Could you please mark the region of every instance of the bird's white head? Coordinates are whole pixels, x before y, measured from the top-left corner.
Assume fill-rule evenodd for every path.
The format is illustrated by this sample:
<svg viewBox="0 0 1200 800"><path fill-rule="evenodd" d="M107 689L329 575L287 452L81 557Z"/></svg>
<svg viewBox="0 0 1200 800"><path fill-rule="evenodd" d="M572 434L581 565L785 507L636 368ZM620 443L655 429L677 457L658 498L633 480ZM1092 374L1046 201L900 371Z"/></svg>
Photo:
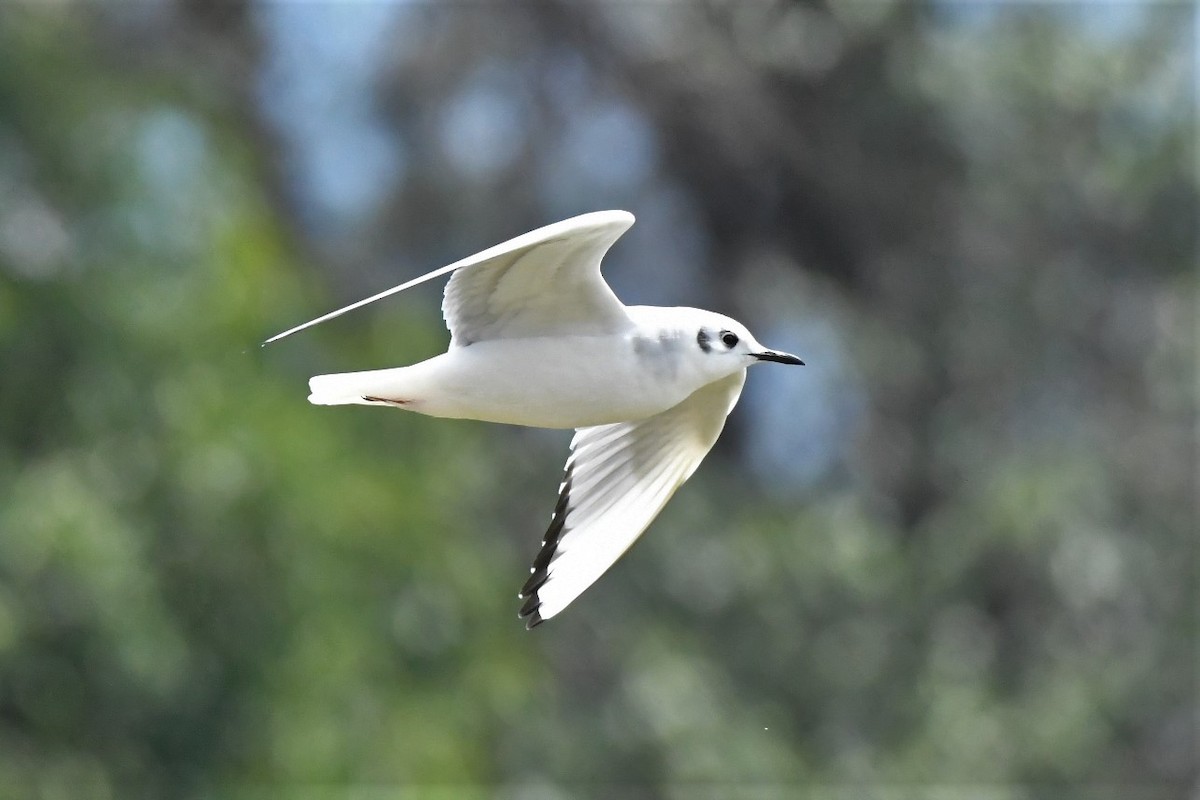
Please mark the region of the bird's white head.
<svg viewBox="0 0 1200 800"><path fill-rule="evenodd" d="M742 324L726 316L717 313L697 310L695 338L695 347L702 355L702 360L710 362L715 369L725 373L764 361L796 365L804 365L797 356L763 347Z"/></svg>
<svg viewBox="0 0 1200 800"><path fill-rule="evenodd" d="M673 349L680 356L687 372L705 382L716 380L763 361L797 365L803 365L803 361L794 355L770 349L760 344L744 325L729 317L715 312L685 307L667 308L642 306L629 309L645 328L669 331Z"/></svg>

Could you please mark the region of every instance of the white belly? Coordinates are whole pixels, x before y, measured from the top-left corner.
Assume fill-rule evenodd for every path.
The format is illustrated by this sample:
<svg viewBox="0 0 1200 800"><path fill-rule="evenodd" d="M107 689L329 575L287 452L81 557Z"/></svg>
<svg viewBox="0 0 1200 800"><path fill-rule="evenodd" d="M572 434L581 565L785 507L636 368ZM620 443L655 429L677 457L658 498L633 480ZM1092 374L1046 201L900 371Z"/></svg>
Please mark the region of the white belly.
<svg viewBox="0 0 1200 800"><path fill-rule="evenodd" d="M632 340L614 337L575 337L552 339L493 340L457 349L402 370L413 391L410 409L430 415L553 428L575 428L643 418L663 411L682 401L696 389L676 371L668 368L670 361L661 355L649 358L636 352Z"/></svg>

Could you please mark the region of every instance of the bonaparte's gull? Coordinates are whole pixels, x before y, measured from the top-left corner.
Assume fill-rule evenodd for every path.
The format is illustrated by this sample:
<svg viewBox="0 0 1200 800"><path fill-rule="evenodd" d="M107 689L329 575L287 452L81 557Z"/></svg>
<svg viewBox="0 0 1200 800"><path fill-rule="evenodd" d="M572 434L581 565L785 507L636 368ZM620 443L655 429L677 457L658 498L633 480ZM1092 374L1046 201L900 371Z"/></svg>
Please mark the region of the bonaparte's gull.
<svg viewBox="0 0 1200 800"><path fill-rule="evenodd" d="M357 404L390 406L433 416L576 430L552 520L519 597L524 600L519 613L530 628L561 612L624 553L695 470L715 442L742 389L748 366L763 361L802 365L797 356L765 348L738 322L719 313L684 307L624 306L605 282L600 271L601 258L635 220L627 211L600 211L548 225L276 335L265 344L442 275L450 274L441 308L451 335L448 352L411 366L312 377L309 401L321 405Z"/></svg>

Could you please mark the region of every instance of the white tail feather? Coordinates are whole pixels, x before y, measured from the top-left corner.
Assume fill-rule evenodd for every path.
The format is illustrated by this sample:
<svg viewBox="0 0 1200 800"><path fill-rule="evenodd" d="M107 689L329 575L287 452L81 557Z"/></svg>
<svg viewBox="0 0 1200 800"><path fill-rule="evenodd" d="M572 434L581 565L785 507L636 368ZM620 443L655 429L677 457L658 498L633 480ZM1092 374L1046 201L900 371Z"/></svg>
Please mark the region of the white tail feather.
<svg viewBox="0 0 1200 800"><path fill-rule="evenodd" d="M405 397L402 389L403 381L400 376L404 368L378 370L313 376L309 381L310 394L308 398L309 402L316 405L331 405L354 404L377 405L382 401L391 404L405 404L410 398Z"/></svg>

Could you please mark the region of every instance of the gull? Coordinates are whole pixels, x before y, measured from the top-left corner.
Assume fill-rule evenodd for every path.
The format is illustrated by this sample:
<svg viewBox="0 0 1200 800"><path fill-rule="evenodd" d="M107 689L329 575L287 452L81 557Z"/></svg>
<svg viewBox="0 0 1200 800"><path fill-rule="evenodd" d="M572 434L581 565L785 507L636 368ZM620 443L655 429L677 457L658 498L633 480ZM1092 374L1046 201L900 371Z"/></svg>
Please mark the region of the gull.
<svg viewBox="0 0 1200 800"><path fill-rule="evenodd" d="M315 376L309 381L311 404L323 405L356 404L393 407L431 416L575 430L551 522L518 598L523 601L518 614L530 629L561 612L615 563L651 523L712 447L739 397L749 366L762 362L804 365L796 356L761 346L742 324L722 314L688 307L624 306L601 276L601 259L635 220L629 212L612 210L584 214L535 230L270 337L265 345L375 301L449 273L441 309L451 336L447 352L410 366Z"/></svg>

